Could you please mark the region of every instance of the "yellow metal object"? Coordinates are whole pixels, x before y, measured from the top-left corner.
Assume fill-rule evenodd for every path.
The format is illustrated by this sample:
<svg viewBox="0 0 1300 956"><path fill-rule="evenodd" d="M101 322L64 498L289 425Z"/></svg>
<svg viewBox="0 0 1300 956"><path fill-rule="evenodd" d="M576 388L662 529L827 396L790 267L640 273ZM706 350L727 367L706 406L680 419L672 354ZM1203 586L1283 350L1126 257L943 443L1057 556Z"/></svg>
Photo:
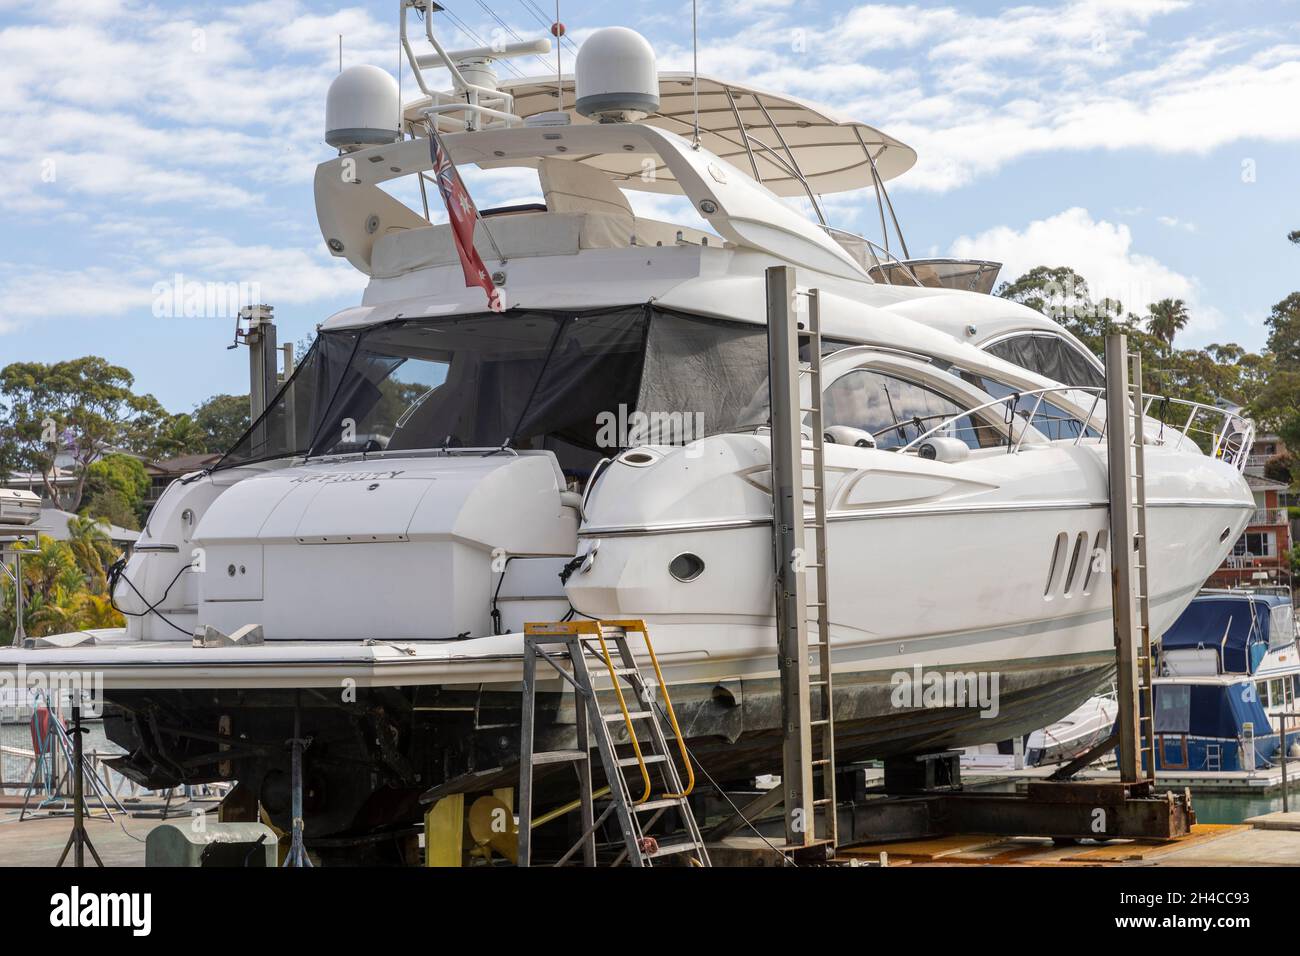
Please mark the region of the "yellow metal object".
<svg viewBox="0 0 1300 956"><path fill-rule="evenodd" d="M624 721L643 781L643 794L633 803L639 805L648 801L651 795L652 787L649 774L619 681L614 673L614 665L604 638L603 631L600 622L578 622L582 623L590 623L599 642L604 660L610 675L611 681Z"/></svg>
<svg viewBox="0 0 1300 956"><path fill-rule="evenodd" d="M585 620L525 624L525 634L539 636L595 636L599 642L605 665L610 671L611 681L642 777L644 788L643 795L633 803L642 804L652 795L649 774L620 684L613 672L614 666L604 635L605 627L621 629L625 634L635 631L642 636L652 664L687 777L686 787L679 793L664 793L664 799L684 798L693 792L695 781L694 771L674 709L669 691L656 655L644 620L639 619Z"/></svg>
<svg viewBox="0 0 1300 956"><path fill-rule="evenodd" d="M567 814L579 808L582 803L581 799L569 802L533 819L531 826L534 829L551 821ZM596 790L592 794L592 799L597 799L610 793L610 787L606 786Z"/></svg>
<svg viewBox="0 0 1300 956"><path fill-rule="evenodd" d="M642 635L654 669L658 683L663 695L665 707L675 737L688 779L685 787L681 793L664 793L664 798L674 799L686 797L692 793L695 783L694 770L673 707L667 684L664 678L649 636L648 630L643 620L620 620L605 622L613 626L620 627L626 632L637 631Z"/></svg>
<svg viewBox="0 0 1300 956"><path fill-rule="evenodd" d="M485 795L478 798L470 807L468 822L471 837L478 847L490 849L513 863L517 861L518 847L518 829L511 807L498 797Z"/></svg>
<svg viewBox="0 0 1300 956"><path fill-rule="evenodd" d="M463 860L465 819L464 794L453 794L438 800L425 814L425 850L427 867L461 867Z"/></svg>

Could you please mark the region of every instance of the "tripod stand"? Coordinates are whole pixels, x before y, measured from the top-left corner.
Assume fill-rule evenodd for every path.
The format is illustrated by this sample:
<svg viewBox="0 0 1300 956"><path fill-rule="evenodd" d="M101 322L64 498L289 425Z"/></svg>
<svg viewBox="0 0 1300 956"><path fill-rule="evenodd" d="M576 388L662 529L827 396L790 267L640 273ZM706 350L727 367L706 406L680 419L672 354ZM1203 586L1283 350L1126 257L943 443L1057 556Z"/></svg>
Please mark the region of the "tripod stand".
<svg viewBox="0 0 1300 956"><path fill-rule="evenodd" d="M96 864L102 868L103 864L85 828L85 812L83 784L86 769L83 760L82 736L86 731L81 724L80 706L74 705L72 709L72 726L70 732L73 739L73 783L74 819L72 831L56 866L61 867L68 854L69 850L73 849L74 865L77 869L84 867L84 851L88 849Z"/></svg>

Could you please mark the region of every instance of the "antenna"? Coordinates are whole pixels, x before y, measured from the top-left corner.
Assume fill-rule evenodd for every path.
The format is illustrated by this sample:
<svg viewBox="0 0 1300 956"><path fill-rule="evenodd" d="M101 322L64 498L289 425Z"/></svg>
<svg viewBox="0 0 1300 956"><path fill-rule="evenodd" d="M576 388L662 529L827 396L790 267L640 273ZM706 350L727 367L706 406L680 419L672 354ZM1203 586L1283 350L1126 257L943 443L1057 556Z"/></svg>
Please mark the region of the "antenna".
<svg viewBox="0 0 1300 956"><path fill-rule="evenodd" d="M698 42L697 0L692 0L692 25L693 59L693 149L699 149L700 145L699 100Z"/></svg>
<svg viewBox="0 0 1300 956"><path fill-rule="evenodd" d="M556 38L556 68L557 90L557 109L563 111L563 93L561 60L562 54L562 44L561 39L565 32L565 28L560 18L560 0L556 0L555 7L555 21L551 28L551 32Z"/></svg>
<svg viewBox="0 0 1300 956"><path fill-rule="evenodd" d="M338 35L338 70L340 74L343 69L343 36L340 32Z"/></svg>

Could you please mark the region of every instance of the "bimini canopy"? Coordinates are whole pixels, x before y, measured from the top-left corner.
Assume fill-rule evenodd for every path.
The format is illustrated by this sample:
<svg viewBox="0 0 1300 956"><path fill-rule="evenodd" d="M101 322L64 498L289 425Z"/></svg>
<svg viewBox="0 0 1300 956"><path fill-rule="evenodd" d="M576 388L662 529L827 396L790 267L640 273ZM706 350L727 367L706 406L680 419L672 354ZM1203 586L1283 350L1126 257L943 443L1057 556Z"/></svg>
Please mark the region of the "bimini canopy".
<svg viewBox="0 0 1300 956"><path fill-rule="evenodd" d="M914 150L871 126L832 115L825 109L793 98L703 76L699 78L700 140L702 147L760 181L777 195L785 197L842 192L874 185L874 176L885 182L909 170L917 160ZM514 113L523 117L564 109L577 125L591 122L575 112L573 77L563 77L558 85L554 78L502 82L500 88L514 97ZM692 76L684 73L660 73L660 110L640 122L689 138L694 134L694 100ZM643 166L643 155L604 155L573 157L605 171L622 188L665 193L682 193L670 170L660 164L650 177ZM406 106L407 119L418 123L427 99ZM499 163L481 162L482 167L521 165L518 159Z"/></svg>

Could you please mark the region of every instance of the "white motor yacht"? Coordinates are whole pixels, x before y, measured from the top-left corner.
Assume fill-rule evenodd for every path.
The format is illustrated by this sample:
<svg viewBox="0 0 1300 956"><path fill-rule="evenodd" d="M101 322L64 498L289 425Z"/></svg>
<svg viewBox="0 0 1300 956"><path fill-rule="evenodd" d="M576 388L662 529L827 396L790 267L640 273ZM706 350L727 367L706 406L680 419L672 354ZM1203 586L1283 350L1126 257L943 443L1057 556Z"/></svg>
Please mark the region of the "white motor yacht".
<svg viewBox="0 0 1300 956"><path fill-rule="evenodd" d="M820 223L819 196L862 189L883 223L894 214L883 184L911 168L916 154L881 131L792 98L721 80L655 72L652 50L630 30L599 30L585 42L573 77L499 83L492 65L512 50L443 51L430 27L426 38L402 37L423 95L399 107L396 81L372 67L344 70L331 92L328 141L341 151L317 167L315 195L323 242L370 279L360 303L324 320L311 349L250 431L214 468L175 481L158 503L113 590L126 628L36 639L0 653L0 672L92 672L103 680L108 734L128 751L117 768L149 788L234 778L282 825L289 815L287 739L297 710L307 737L308 838L360 833L418 818L419 793L457 775L508 766L517 759L523 624L575 615L646 620L693 754L720 783L780 770L780 739L772 554L765 269L793 265L800 288L819 290L830 596L838 757L841 761L950 748L1028 733L1074 710L1113 667L1103 380L1098 359L1049 317L988 293L997 264L920 259ZM1152 402L1145 447L1152 633L1172 624L1230 549L1255 507L1240 468L1251 425L1215 408ZM455 165L536 176L544 202L484 211L474 240L506 307L493 312L481 287L467 285L450 225L439 223L431 125ZM898 698L899 682L934 672L994 675L995 696L976 707ZM708 228L637 216L626 194L639 190L679 197ZM561 741L573 733L573 703L556 680L539 710L539 733ZM433 89L433 69L451 67L450 89Z"/></svg>

